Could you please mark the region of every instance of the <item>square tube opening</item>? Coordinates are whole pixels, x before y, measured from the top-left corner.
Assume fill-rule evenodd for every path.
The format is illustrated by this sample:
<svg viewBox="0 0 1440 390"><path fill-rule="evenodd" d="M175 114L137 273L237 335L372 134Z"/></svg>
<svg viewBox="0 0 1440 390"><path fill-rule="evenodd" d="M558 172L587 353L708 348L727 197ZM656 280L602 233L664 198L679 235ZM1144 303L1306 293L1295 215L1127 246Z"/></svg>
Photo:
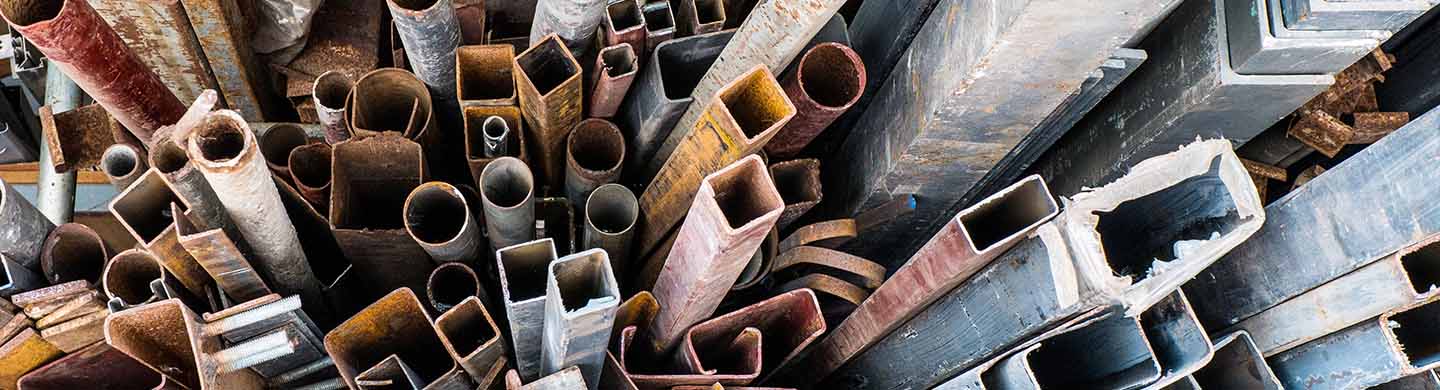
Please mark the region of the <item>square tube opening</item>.
<svg viewBox="0 0 1440 390"><path fill-rule="evenodd" d="M541 96L547 95L579 73L580 69L573 61L568 51L558 39L550 39L539 42L517 58L521 69Z"/></svg>
<svg viewBox="0 0 1440 390"><path fill-rule="evenodd" d="M481 347L495 340L498 336L483 307L478 299L467 299L444 314L436 322L436 326L449 342L457 354L463 357L472 355Z"/></svg>
<svg viewBox="0 0 1440 390"><path fill-rule="evenodd" d="M614 31L622 31L641 26L644 21L638 1L634 0L624 0L609 4L607 7L607 14Z"/></svg>
<svg viewBox="0 0 1440 390"><path fill-rule="evenodd" d="M539 240L502 249L498 253L500 265L500 275L505 281L504 285L509 294L509 303L519 302L545 296L548 267L551 262L555 260L555 248L552 240Z"/></svg>
<svg viewBox="0 0 1440 390"><path fill-rule="evenodd" d="M170 204L179 204L183 212L186 208L180 199L157 174L146 173L120 196L115 199L111 206L112 212L120 222L129 227L143 245L153 243L173 222Z"/></svg>
<svg viewBox="0 0 1440 390"><path fill-rule="evenodd" d="M1070 332L1059 335L1046 341L1029 356L1030 364L1042 388L1065 389L1096 388L1128 388L1148 383L1159 377L1161 373L1149 349L1147 340L1135 320L1112 313L1106 318Z"/></svg>
<svg viewBox="0 0 1440 390"><path fill-rule="evenodd" d="M767 72L756 70L748 73L739 80L723 89L719 96L719 100L747 138L753 138L772 128L778 123L794 115L795 109L772 76Z"/></svg>
<svg viewBox="0 0 1440 390"><path fill-rule="evenodd" d="M1415 293L1420 294L1428 292L1435 288L1440 287L1440 240L1434 240L1411 250L1401 255L1400 262L1409 279L1412 288Z"/></svg>
<svg viewBox="0 0 1440 390"><path fill-rule="evenodd" d="M1389 326L1397 344L1409 362L1411 367L1426 367L1440 362L1440 332L1435 332L1440 326L1440 300L1432 300L1426 303L1402 311L1389 316L1387 321L1385 316L1380 317L1382 326Z"/></svg>
<svg viewBox="0 0 1440 390"><path fill-rule="evenodd" d="M485 45L481 46L462 46L456 50L459 71L457 75L460 88L460 100L510 99L515 97L515 84L511 62L514 58L514 48L509 45Z"/></svg>
<svg viewBox="0 0 1440 390"><path fill-rule="evenodd" d="M959 221L977 252L983 252L1010 237L1029 229L1053 216L1058 211L1058 207L1041 179L1033 178L1019 184L996 198L989 198L978 205L961 213Z"/></svg>
<svg viewBox="0 0 1440 390"><path fill-rule="evenodd" d="M654 1L643 6L643 13L646 24L646 29L650 32L654 32L667 29L671 29L675 27L674 19L671 7L669 1Z"/></svg>
<svg viewBox="0 0 1440 390"><path fill-rule="evenodd" d="M783 202L773 188L773 184L768 179L768 174L758 158L743 160L725 171L712 176L708 180L714 190L716 203L724 215L731 229L739 229L770 212L783 208Z"/></svg>
<svg viewBox="0 0 1440 390"><path fill-rule="evenodd" d="M619 303L618 287L610 273L609 265L604 251L596 251L588 254L552 263L551 267L564 309L568 311L574 311L587 307L592 303L601 304L613 301Z"/></svg>
<svg viewBox="0 0 1440 390"><path fill-rule="evenodd" d="M1097 211L1098 221L1096 226L1107 261L1115 275L1132 277L1137 282L1148 277L1155 261L1174 261L1178 256L1175 249L1180 241L1205 240L1232 232L1241 222L1235 203L1220 176L1221 157L1216 156L1205 174L1191 177L1157 192L1123 202L1109 212Z"/></svg>

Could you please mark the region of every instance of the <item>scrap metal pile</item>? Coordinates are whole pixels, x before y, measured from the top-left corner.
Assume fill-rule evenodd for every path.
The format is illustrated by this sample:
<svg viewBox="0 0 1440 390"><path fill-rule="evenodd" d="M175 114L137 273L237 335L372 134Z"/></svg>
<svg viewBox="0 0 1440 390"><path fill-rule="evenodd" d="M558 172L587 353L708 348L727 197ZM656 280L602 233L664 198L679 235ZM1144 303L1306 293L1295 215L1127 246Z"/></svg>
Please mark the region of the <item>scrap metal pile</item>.
<svg viewBox="0 0 1440 390"><path fill-rule="evenodd" d="M1068 0L940 0L908 46L887 51L910 59L874 76L853 46L840 0L0 0L0 13L11 28L12 65L27 94L42 96L40 168L52 176L97 166L120 192L107 206L124 235L70 221L73 204L34 206L5 180L0 187L0 389L787 389L1332 389L1440 387L1440 294L1439 170L1440 110L1382 104L1386 77L1414 78L1377 46L1435 5L1426 0L1114 0L1079 6ZM995 66L1029 56L1030 66ZM1420 59L1440 51L1409 48Z"/></svg>

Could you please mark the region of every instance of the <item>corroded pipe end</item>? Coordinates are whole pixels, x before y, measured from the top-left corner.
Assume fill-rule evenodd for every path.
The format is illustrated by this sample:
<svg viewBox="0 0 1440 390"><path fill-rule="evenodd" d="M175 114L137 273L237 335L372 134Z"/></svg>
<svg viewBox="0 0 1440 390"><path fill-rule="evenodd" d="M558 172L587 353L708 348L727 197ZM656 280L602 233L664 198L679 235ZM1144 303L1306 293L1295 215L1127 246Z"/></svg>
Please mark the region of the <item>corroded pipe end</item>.
<svg viewBox="0 0 1440 390"><path fill-rule="evenodd" d="M782 229L791 224L823 199L822 184L820 178L820 163L818 159L801 159L777 163L770 166L770 172L786 205L785 210L777 224Z"/></svg>
<svg viewBox="0 0 1440 390"><path fill-rule="evenodd" d="M201 388L200 368L196 366L196 360L193 333L187 328L191 325L198 325L194 314L177 298L137 307L114 313L107 317L104 326L106 343L154 369L165 367L162 373L169 381L176 381L177 385L194 389Z"/></svg>
<svg viewBox="0 0 1440 390"><path fill-rule="evenodd" d="M206 115L205 119L198 125L191 137L187 147L190 158L201 166L213 170L237 169L255 157L257 150L255 137L248 124L239 113L229 110L219 110Z"/></svg>
<svg viewBox="0 0 1440 390"><path fill-rule="evenodd" d="M304 130L297 125L285 123L273 126L260 135L258 141L258 146L262 155L271 171L283 177L289 177L289 157L293 150L308 143L309 139Z"/></svg>
<svg viewBox="0 0 1440 390"><path fill-rule="evenodd" d="M345 104L354 84L352 80L346 74L336 71L329 71L316 78L312 90L312 97L315 103L317 116L320 123L324 127L326 142L333 144L349 139L352 135L344 114Z"/></svg>
<svg viewBox="0 0 1440 390"><path fill-rule="evenodd" d="M511 157L502 157L488 164L482 173L481 195L487 208L511 209L533 201L533 194L535 185L534 178L528 166L518 159Z"/></svg>
<svg viewBox="0 0 1440 390"><path fill-rule="evenodd" d="M766 144L765 151L774 158L786 158L797 154L841 115L856 103L865 89L867 78L865 67L858 54L845 45L831 42L818 45L810 49L801 59L796 71L782 81L784 90L798 110L796 115L775 138Z"/></svg>
<svg viewBox="0 0 1440 390"><path fill-rule="evenodd" d="M711 216L723 217L724 227L730 231L747 231L764 227L765 232L769 230L783 209L784 203L768 171L758 156L750 155L706 177L696 197L696 205Z"/></svg>
<svg viewBox="0 0 1440 390"><path fill-rule="evenodd" d="M427 182L412 190L405 200L403 207L403 220L407 233L438 261L472 261L478 250L479 237L476 219L470 213L471 207L464 195L457 187L443 182Z"/></svg>
<svg viewBox="0 0 1440 390"><path fill-rule="evenodd" d="M190 157L182 146L172 141L166 140L155 145L152 149L149 155L150 165L161 174L167 174L175 173L186 167L190 162Z"/></svg>
<svg viewBox="0 0 1440 390"><path fill-rule="evenodd" d="M591 118L581 122L571 131L567 141L566 156L566 192L572 204L583 209L585 199L593 189L601 185L617 181L621 172L621 166L625 157L625 140L617 126L607 120Z"/></svg>
<svg viewBox="0 0 1440 390"><path fill-rule="evenodd" d="M512 64L515 58L515 48L510 45L472 45L459 47L455 52L457 71L457 95L462 102L475 101L480 104L515 105L516 93Z"/></svg>
<svg viewBox="0 0 1440 390"><path fill-rule="evenodd" d="M721 127L725 130L735 132L730 135L741 140L741 145L754 150L762 146L796 115L797 110L767 67L759 64L745 74L719 89L717 93L717 98L709 109L722 122Z"/></svg>
<svg viewBox="0 0 1440 390"><path fill-rule="evenodd" d="M75 280L84 280L94 283L99 282L109 256L109 251L102 239L95 231L86 225L75 223L67 223L59 226L46 238L41 254L41 266L43 274L52 284L56 284Z"/></svg>
<svg viewBox="0 0 1440 390"><path fill-rule="evenodd" d="M327 210L331 183L331 170L333 149L331 145L323 143L313 143L298 147L291 151L288 160L289 170L300 194L318 210Z"/></svg>
<svg viewBox="0 0 1440 390"><path fill-rule="evenodd" d="M353 132L358 136L363 132L393 131L401 133L405 137L413 140L420 138L433 120L432 98L426 85L412 73L398 68L383 68L369 72L356 81L352 89L351 99L346 116Z"/></svg>
<svg viewBox="0 0 1440 390"><path fill-rule="evenodd" d="M150 282L162 278L162 267L158 259L149 253L138 249L130 249L116 255L105 267L102 276L102 288L107 295L113 298L118 298L126 305L136 305L151 301L155 298L150 288Z"/></svg>
<svg viewBox="0 0 1440 390"><path fill-rule="evenodd" d="M442 264L431 272L427 281L427 297L432 307L441 312L447 312L469 298L475 298L481 294L479 278L473 269L461 262L448 262Z"/></svg>
<svg viewBox="0 0 1440 390"><path fill-rule="evenodd" d="M511 130L505 119L498 116L489 116L482 122L482 132L484 140L484 156L491 158L496 158L504 156L508 154L508 147L510 134Z"/></svg>
<svg viewBox="0 0 1440 390"><path fill-rule="evenodd" d="M0 13L9 24L19 27L27 27L39 23L51 21L60 15L63 8L68 2L64 0L7 0L0 2Z"/></svg>
<svg viewBox="0 0 1440 390"><path fill-rule="evenodd" d="M141 151L133 145L122 143L112 145L105 150L101 159L101 168L107 178L117 189L122 191L136 181L148 168L146 162L141 155Z"/></svg>
<svg viewBox="0 0 1440 390"><path fill-rule="evenodd" d="M516 57L515 63L517 83L521 88L523 101L527 89L534 92L537 97L543 97L548 95L559 87L574 80L578 80L581 72L581 67L563 41L556 34L550 34Z"/></svg>

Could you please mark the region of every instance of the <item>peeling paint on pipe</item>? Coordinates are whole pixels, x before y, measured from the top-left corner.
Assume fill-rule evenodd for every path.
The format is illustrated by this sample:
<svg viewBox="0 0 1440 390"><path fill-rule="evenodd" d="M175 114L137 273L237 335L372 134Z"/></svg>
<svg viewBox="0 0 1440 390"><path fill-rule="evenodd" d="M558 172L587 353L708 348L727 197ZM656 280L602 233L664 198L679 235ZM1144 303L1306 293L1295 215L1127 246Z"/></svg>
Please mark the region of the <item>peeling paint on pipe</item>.
<svg viewBox="0 0 1440 390"><path fill-rule="evenodd" d="M336 71L328 71L316 78L312 90L312 96L318 120L324 129L326 143L333 144L341 142L351 137L351 132L344 114L345 102L352 89L353 83L346 74Z"/></svg>

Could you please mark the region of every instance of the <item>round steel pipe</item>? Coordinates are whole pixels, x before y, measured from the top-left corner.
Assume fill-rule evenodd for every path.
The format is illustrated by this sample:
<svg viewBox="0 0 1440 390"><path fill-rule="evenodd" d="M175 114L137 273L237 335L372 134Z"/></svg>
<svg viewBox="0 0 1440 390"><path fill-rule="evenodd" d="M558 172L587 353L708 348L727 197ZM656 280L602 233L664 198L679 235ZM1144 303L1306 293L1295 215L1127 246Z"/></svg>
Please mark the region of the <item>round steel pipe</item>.
<svg viewBox="0 0 1440 390"><path fill-rule="evenodd" d="M449 262L439 266L431 272L427 282L427 297L430 304L437 312L443 313L458 305L468 298L481 296L480 282L478 276L472 268L461 262Z"/></svg>
<svg viewBox="0 0 1440 390"><path fill-rule="evenodd" d="M299 193L317 210L328 210L331 182L332 146L325 143L312 143L292 149L288 158L289 171Z"/></svg>
<svg viewBox="0 0 1440 390"><path fill-rule="evenodd" d="M101 168L106 177L118 191L123 191L136 181L148 168L146 162L142 159L140 150L133 145L122 143L116 143L107 148L102 155L101 162Z"/></svg>
<svg viewBox="0 0 1440 390"><path fill-rule="evenodd" d="M530 168L521 160L511 157L502 157L488 164L482 171L480 189L488 236L492 248L502 248L533 240L535 217L534 196L535 180Z"/></svg>
<svg viewBox="0 0 1440 390"><path fill-rule="evenodd" d="M447 127L459 125L460 114L456 88L456 49L461 45L460 26L452 0L388 0L387 4L395 29L402 41L406 56L416 76L428 86L441 120Z"/></svg>
<svg viewBox="0 0 1440 390"><path fill-rule="evenodd" d="M400 133L406 138L419 142L434 121L431 94L427 86L412 73L399 68L382 68L370 72L359 78L353 86L346 107L348 111L346 115L353 136L365 136L384 131L392 131Z"/></svg>
<svg viewBox="0 0 1440 390"><path fill-rule="evenodd" d="M317 78L311 90L319 123L323 126L326 143L333 144L349 139L351 135L344 113L345 102L352 89L353 83L346 74L336 71L328 71Z"/></svg>
<svg viewBox="0 0 1440 390"><path fill-rule="evenodd" d="M597 30L605 17L607 8L605 0L539 0L536 6L530 33L530 46L534 46L548 35L553 33L559 36L572 51L576 57L587 57L592 48Z"/></svg>
<svg viewBox="0 0 1440 390"><path fill-rule="evenodd" d="M268 168L277 175L283 178L290 178L289 157L293 150L308 143L309 139L304 130L297 125L286 123L274 125L259 135L258 146Z"/></svg>
<svg viewBox="0 0 1440 390"><path fill-rule="evenodd" d="M57 171L54 157L58 150L51 150L50 142L40 142L37 206L55 224L62 224L73 220L77 172L72 168ZM51 108L53 114L63 113L77 108L84 94L77 84L62 72L51 72L46 74L46 89L45 104ZM42 132L56 130L42 126Z"/></svg>
<svg viewBox="0 0 1440 390"><path fill-rule="evenodd" d="M77 280L85 280L95 284L99 281L109 256L109 249L99 235L88 226L76 223L66 223L59 226L46 238L41 253L41 271L50 283L55 284Z"/></svg>
<svg viewBox="0 0 1440 390"><path fill-rule="evenodd" d="M511 131L505 120L498 116L488 116L482 124L482 131L484 139L484 155L489 158L496 158L508 155L510 131Z"/></svg>
<svg viewBox="0 0 1440 390"><path fill-rule="evenodd" d="M585 202L591 191L602 185L618 181L625 156L625 140L617 126L609 121L593 118L582 121L571 131L567 141L566 158L565 192L571 203L577 209L583 210Z"/></svg>
<svg viewBox="0 0 1440 390"><path fill-rule="evenodd" d="M39 269L39 260L45 238L56 226L2 178L0 178L0 253L30 269Z"/></svg>
<svg viewBox="0 0 1440 390"><path fill-rule="evenodd" d="M475 260L480 250L479 222L470 211L470 203L457 187L443 182L430 182L421 185L409 193L404 203L403 212L404 223L407 233L437 262L471 262Z"/></svg>
<svg viewBox="0 0 1440 390"><path fill-rule="evenodd" d="M87 2L82 0L0 0L0 13L13 29L21 34L108 112L138 138L149 146L154 131L162 126L176 123L186 108L155 73L126 44L121 38Z"/></svg>
<svg viewBox="0 0 1440 390"><path fill-rule="evenodd" d="M616 274L623 274L631 259L631 243L633 239L635 225L639 217L639 209L638 200L631 190L621 184L604 184L597 188L589 195L584 207L584 228L582 234L582 249L600 248L606 251Z"/></svg>
<svg viewBox="0 0 1440 390"><path fill-rule="evenodd" d="M765 146L766 153L773 159L785 159L797 154L841 115L856 103L866 86L867 78L865 67L859 56L850 48L842 44L830 42L817 45L805 53L795 71L782 81L782 86L797 110L796 115Z"/></svg>
<svg viewBox="0 0 1440 390"><path fill-rule="evenodd" d="M120 300L123 305L130 306L151 302L156 298L150 287L151 282L163 278L163 271L158 259L148 252L137 249L129 249L118 254L105 266L102 276L102 288L107 296Z"/></svg>

